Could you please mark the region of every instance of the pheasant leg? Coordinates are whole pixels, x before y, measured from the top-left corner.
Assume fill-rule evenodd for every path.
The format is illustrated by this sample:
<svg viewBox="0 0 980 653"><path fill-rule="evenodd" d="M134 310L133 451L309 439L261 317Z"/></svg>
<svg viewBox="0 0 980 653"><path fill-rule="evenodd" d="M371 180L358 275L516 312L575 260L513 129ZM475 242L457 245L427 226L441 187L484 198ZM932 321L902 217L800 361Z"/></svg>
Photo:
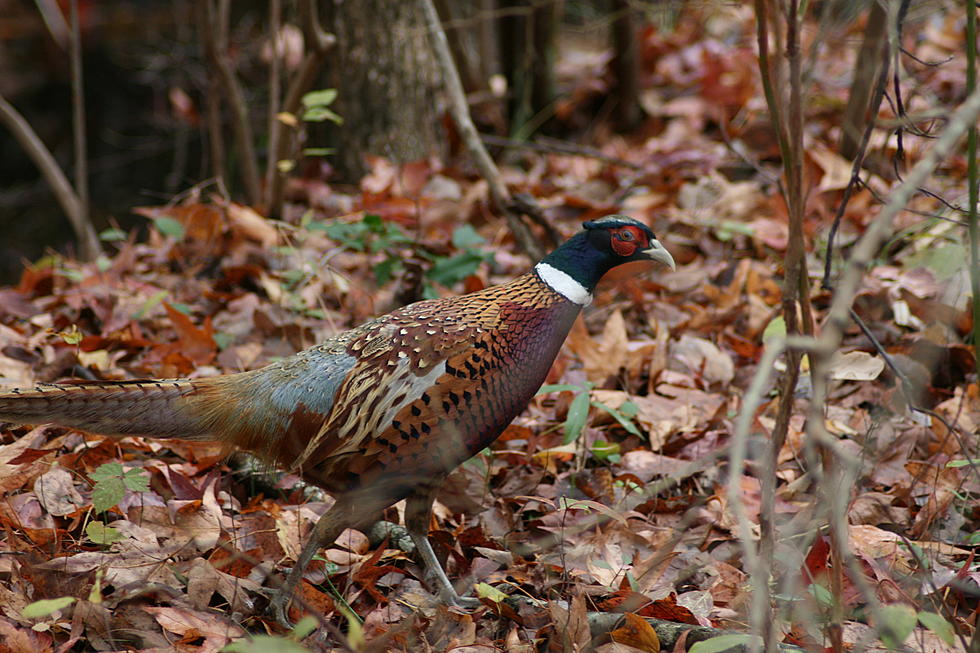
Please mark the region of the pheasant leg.
<svg viewBox="0 0 980 653"><path fill-rule="evenodd" d="M299 556L286 579L273 596L268 609L277 622L287 628L292 628L293 624L288 620L287 609L293 594L299 586L306 569L318 550L333 543L345 528L362 528L376 520L384 506L360 505L352 497L341 495L336 498L336 502L319 518Z"/></svg>
<svg viewBox="0 0 980 653"><path fill-rule="evenodd" d="M435 555L428 537L428 532L436 489L418 490L408 497L405 515L405 526L419 553L428 580L435 583L440 598L448 605L469 608L479 607L481 604L477 598L460 596L449 580L442 566Z"/></svg>

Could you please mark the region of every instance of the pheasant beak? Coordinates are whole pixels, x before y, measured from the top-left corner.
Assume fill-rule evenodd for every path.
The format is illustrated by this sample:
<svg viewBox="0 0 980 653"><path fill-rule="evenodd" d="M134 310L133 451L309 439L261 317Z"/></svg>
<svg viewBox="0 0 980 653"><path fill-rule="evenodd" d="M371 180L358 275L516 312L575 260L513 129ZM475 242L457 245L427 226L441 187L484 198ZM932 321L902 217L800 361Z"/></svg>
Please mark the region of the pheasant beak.
<svg viewBox="0 0 980 653"><path fill-rule="evenodd" d="M656 239L650 240L650 248L642 251L644 255L651 260L659 262L669 267L672 271L676 271L676 266L672 256L666 248Z"/></svg>

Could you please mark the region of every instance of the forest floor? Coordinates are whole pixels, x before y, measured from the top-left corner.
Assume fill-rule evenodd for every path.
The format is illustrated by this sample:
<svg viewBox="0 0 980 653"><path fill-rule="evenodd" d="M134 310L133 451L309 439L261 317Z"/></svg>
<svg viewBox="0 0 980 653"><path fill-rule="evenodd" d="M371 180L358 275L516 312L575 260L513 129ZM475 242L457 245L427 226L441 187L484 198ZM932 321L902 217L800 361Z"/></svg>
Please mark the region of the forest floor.
<svg viewBox="0 0 980 653"><path fill-rule="evenodd" d="M644 127L628 137L583 121L584 139L605 157L512 150L497 154L510 189L532 195L566 237L584 220L620 212L648 222L678 262L677 272L630 264L608 275L556 361L547 386L493 446L454 472L438 500L431 535L453 578L483 598L484 607L469 613L434 604L413 556L389 540L348 529L312 568L302 596L347 637L347 650L532 650L544 640L554 651L589 645L588 614L617 612L748 632L750 594L739 523L759 531L760 479L755 455L773 428L778 396L768 391L752 422L748 465L733 473L727 461L736 417L769 338L786 333L781 314L782 262L788 240L787 212L778 188L779 156L759 85L752 11L727 5L683 18L670 32L647 29L642 40ZM462 157L453 165L427 161L396 167L379 158L357 188L338 187L319 179L293 180L291 219L274 223L237 203L195 195L171 206L136 209L153 224L145 243L131 234L105 233L106 256L89 265L54 255L26 267L18 286L0 288L0 379L10 388L74 377L105 379L200 377L257 368L412 300L475 290L523 274L534 262L517 250L504 222L489 212L486 186ZM819 651L828 645L828 624L840 616L844 645L931 651L960 651L977 625L980 567L973 557L980 540L980 402L972 358L965 218L948 204L965 205L966 159L962 151L946 161L896 222L894 235L865 276L854 307L911 386L905 388L868 337L851 324L835 366L825 420L843 471L829 479L803 429L810 387L805 367L777 473L776 627L783 641ZM232 462L218 446L131 438L112 440L50 426L0 430L0 650L217 650L245 633L282 632L263 615L265 573L288 567L329 498L302 490L296 477L228 474ZM818 43L806 32L806 235L813 302L818 322L832 295L820 288L829 231L852 165L835 153L860 24ZM951 111L965 95L961 12L921 15L902 43L918 60L900 57L906 111ZM867 184L854 192L843 216L832 261L837 267L908 166L920 159L944 124L938 119L920 136L875 130L869 150ZM583 51L559 64L569 94L557 114L572 125L602 103L608 53ZM844 541L854 561L835 597L830 590L833 561L824 510L828 495L847 502ZM659 650L640 621L595 641L601 651ZM954 425L910 410L910 400ZM510 593L535 599L514 605L501 600Z"/></svg>

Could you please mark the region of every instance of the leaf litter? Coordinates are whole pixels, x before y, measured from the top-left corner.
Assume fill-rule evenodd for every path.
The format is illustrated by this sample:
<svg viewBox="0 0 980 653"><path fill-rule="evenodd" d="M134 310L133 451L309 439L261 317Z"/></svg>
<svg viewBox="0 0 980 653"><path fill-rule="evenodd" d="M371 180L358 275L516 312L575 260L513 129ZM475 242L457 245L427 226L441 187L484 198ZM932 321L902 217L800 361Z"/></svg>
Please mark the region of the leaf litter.
<svg viewBox="0 0 980 653"><path fill-rule="evenodd" d="M539 395L493 447L453 472L436 506L431 539L463 590L478 586L485 606L471 615L445 609L428 592L417 561L388 538L348 530L313 563L301 590L305 601L353 638L408 651L420 640L433 651L502 645L517 651L539 638L558 650L590 646L589 612L625 611L626 620L599 650L658 650L659 644L636 615L743 630L749 608L746 571L728 498L726 455L735 416L763 352L765 332L778 330L782 256L787 244L786 211L769 182L776 144L766 130L753 58L751 14L735 6L694 9L671 32L645 31L642 46L653 89L676 88L677 98L649 89L642 102L655 132L597 143L604 153L639 165L638 172L567 154L517 153L502 169L513 191L532 193L564 234L574 233L578 223L616 209L648 222L676 255L679 271L619 270L599 286L594 307L576 324L547 381L568 389ZM297 184L300 205L283 223L267 220L251 208L217 199L134 209L153 224L146 242L120 241L105 267L62 258L25 269L18 286L0 289L0 376L13 387L79 376L103 379L198 376L254 369L411 300L485 287L525 271L532 262L516 250L504 224L486 212L486 184L432 160L399 167L375 157L369 175L351 192L312 178ZM246 634L277 630L262 612L274 575L290 565L330 500L283 474L237 474L221 447L171 441L109 440L52 427L7 429L0 434L0 638L11 651L121 648L218 650ZM855 306L914 389L916 402L958 426L952 433L937 419L914 418L896 376L857 328L850 328L834 367L826 426L860 469L849 495L847 539L864 577L846 580L843 598L851 609L843 635L848 646L876 635L860 615L863 581L883 605L907 604L913 615L906 636L933 651L956 650L944 628L970 633L980 578L973 555L980 524L977 450L970 439L980 424L978 385L970 383L969 318L949 230L905 215L899 227L916 231L870 268ZM834 151L834 123L818 112L808 124L813 171L809 236L817 246L850 168ZM777 518L805 525L819 495L801 484L808 466L803 420L795 416L778 465ZM808 533L803 568L778 570L820 615L830 567L824 534ZM581 56L579 84L560 110L571 122L604 87L599 60ZM844 62L818 58L811 94L838 103L846 93L835 81ZM852 242L878 205L862 190L843 219L842 242ZM917 47L922 58L944 58L952 25L932 22ZM759 527L760 483L751 465L738 481L753 529ZM822 639L814 622L789 619L785 641L818 647ZM753 438L767 438L773 429L776 399L768 394L753 421ZM721 120L734 144L763 164L749 172L715 128ZM954 63L922 73L924 85L947 83ZM954 165L933 180L945 190L962 183ZM500 600L505 593L537 599L514 606ZM817 279L822 261L810 254L811 277ZM396 506L385 516L396 523L404 509ZM887 190L893 180L874 178L873 185ZM941 604L943 627L930 614ZM565 442L569 420L581 422Z"/></svg>

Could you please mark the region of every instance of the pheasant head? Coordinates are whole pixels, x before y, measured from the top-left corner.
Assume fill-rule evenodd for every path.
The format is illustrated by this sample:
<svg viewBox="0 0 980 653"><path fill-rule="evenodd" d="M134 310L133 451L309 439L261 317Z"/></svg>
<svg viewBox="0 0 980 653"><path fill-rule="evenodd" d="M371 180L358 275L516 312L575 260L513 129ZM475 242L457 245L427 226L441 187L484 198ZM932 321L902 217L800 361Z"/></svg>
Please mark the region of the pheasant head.
<svg viewBox="0 0 980 653"><path fill-rule="evenodd" d="M577 304L584 305L590 303L595 286L604 274L612 268L627 262L648 260L661 263L675 270L675 264L671 255L657 239L649 227L630 217L619 215L612 215L583 223L584 229L543 259L534 267L541 279L556 291Z"/></svg>

